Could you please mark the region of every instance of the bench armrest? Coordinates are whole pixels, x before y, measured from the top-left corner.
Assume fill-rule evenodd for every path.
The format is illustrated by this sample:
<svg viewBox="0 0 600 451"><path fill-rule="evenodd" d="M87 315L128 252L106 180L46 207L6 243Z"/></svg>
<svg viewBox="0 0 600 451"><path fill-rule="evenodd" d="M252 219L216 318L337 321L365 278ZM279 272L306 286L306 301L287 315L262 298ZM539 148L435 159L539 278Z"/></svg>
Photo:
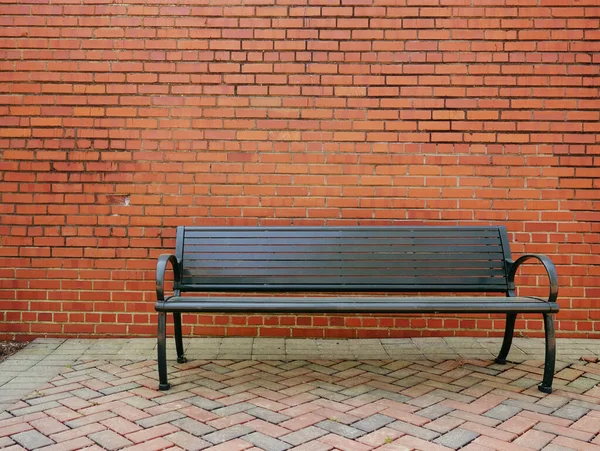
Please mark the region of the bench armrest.
<svg viewBox="0 0 600 451"><path fill-rule="evenodd" d="M508 273L508 281L510 296L514 295L515 285L514 280L518 267L527 260L536 259L543 264L546 270L550 284L550 290L548 302L556 302L558 294L558 278L556 268L554 264L549 257L539 254L527 254L520 257L510 265Z"/></svg>
<svg viewBox="0 0 600 451"><path fill-rule="evenodd" d="M175 255L169 254L164 254L159 256L157 264L156 273L156 287L157 301L161 302L165 301L164 294L164 290L165 274L167 265L170 261L174 272L174 280L176 285L180 278L180 271L179 264Z"/></svg>

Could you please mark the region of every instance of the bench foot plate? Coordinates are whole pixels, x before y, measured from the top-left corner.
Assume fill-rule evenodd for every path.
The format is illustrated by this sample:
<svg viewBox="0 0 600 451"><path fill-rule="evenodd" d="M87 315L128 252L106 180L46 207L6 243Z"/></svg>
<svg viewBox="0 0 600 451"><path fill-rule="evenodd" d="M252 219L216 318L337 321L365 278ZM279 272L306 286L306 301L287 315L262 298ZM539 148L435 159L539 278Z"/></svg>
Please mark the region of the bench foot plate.
<svg viewBox="0 0 600 451"><path fill-rule="evenodd" d="M539 391L543 392L544 393L551 394L552 392L552 386L548 386L543 383L538 386Z"/></svg>
<svg viewBox="0 0 600 451"><path fill-rule="evenodd" d="M162 383L160 384L159 385L159 390L161 391L165 391L170 389L170 383Z"/></svg>
<svg viewBox="0 0 600 451"><path fill-rule="evenodd" d="M186 363L188 361L187 358L182 356L183 357L178 357L177 359L177 363Z"/></svg>
<svg viewBox="0 0 600 451"><path fill-rule="evenodd" d="M495 359L495 363L504 365L505 364L507 363L507 360L503 358L498 357L498 358Z"/></svg>

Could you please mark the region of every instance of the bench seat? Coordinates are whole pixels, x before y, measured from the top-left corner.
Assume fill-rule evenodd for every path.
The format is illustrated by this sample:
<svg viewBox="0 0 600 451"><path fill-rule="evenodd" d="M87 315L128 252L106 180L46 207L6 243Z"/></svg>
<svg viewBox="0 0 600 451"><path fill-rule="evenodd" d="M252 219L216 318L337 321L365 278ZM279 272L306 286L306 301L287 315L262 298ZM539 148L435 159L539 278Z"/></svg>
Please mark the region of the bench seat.
<svg viewBox="0 0 600 451"><path fill-rule="evenodd" d="M342 294L334 297L288 297L266 297L178 296L170 297L167 302L156 305L156 311L175 312L228 312L251 313L383 313L392 314L432 313L558 313L558 304L534 297L520 297L478 296L462 297L424 296L420 297L408 296L388 296L384 297L364 296L350 296Z"/></svg>

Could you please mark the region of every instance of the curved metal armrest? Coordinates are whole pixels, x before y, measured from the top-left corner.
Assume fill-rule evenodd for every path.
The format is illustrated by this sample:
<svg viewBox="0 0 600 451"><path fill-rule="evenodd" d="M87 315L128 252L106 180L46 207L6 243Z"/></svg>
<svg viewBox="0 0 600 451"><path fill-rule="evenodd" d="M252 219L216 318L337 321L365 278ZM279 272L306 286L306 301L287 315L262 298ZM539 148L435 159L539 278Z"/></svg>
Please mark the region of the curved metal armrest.
<svg viewBox="0 0 600 451"><path fill-rule="evenodd" d="M179 265L176 256L171 254L164 254L159 256L157 264L156 273L156 287L157 301L161 302L165 302L164 293L164 289L165 275L167 264L170 262L173 268L174 274L174 278L175 282L179 281Z"/></svg>
<svg viewBox="0 0 600 451"><path fill-rule="evenodd" d="M509 269L508 276L509 289L514 290L514 279L518 268L521 264L530 259L537 259L544 265L550 282L550 290L548 302L556 302L558 294L558 277L555 265L554 264L549 257L539 254L527 254L520 257L515 261L512 264Z"/></svg>

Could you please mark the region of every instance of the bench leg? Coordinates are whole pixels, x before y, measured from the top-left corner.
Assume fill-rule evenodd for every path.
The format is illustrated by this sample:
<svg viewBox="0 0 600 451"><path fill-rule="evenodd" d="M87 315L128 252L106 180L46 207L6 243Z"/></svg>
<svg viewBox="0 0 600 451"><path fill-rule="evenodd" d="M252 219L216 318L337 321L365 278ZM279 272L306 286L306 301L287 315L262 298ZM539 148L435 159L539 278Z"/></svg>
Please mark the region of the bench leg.
<svg viewBox="0 0 600 451"><path fill-rule="evenodd" d="M177 363L184 363L188 361L184 356L184 352L182 336L181 317L181 313L177 312L173 312L174 324L174 328L175 340L177 355Z"/></svg>
<svg viewBox="0 0 600 451"><path fill-rule="evenodd" d="M166 346L166 312L158 312L158 338L157 343L158 361L159 383L159 390L167 390L171 387L168 382L167 369Z"/></svg>
<svg viewBox="0 0 600 451"><path fill-rule="evenodd" d="M544 393L552 393L552 384L555 370L556 350L556 344L554 324L554 318L552 314L546 313L548 314L543 314L545 330L545 363L542 383L538 387L539 390Z"/></svg>
<svg viewBox="0 0 600 451"><path fill-rule="evenodd" d="M506 358L510 350L512 343L514 332L516 318L517 314L509 313L506 317L506 324L504 337L501 349L498 356L495 360L496 363L501 364L506 364Z"/></svg>

